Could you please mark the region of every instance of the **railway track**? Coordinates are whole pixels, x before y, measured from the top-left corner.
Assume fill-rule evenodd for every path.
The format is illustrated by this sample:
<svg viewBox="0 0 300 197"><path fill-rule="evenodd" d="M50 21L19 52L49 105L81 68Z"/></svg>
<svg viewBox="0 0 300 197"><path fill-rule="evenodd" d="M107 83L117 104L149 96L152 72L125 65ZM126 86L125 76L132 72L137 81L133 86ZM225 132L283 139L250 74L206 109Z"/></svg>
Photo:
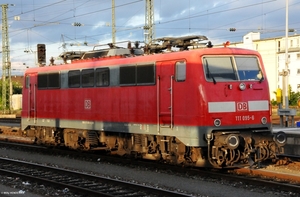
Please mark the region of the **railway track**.
<svg viewBox="0 0 300 197"><path fill-rule="evenodd" d="M284 180L274 180L275 175L267 180L266 179L262 179L258 176L254 177L241 176L224 174L216 173L212 173L208 171L203 171L199 172L198 169L186 169L167 166L167 168L165 164L158 166L157 164L153 165L153 163L149 164L149 162L144 162L138 161L137 166L145 165L146 167L148 164L148 168L155 166L154 168L161 169L166 169L170 170L174 172L181 172L185 174L200 174L204 176L215 177L217 180L221 177L226 180L238 182L239 181L249 184L253 184L259 186L265 186L270 188L274 188L280 190L289 191L299 193L300 189L300 184L292 184L288 181ZM80 154L75 151L68 151L67 155L72 155L77 158L79 157L87 159L92 158L93 161L95 158L99 158L99 155L95 155L88 153ZM107 160L112 163L128 163L127 159L121 158L104 157L102 154L101 157L101 161ZM145 195L149 196L150 190L146 189L139 188L133 191L136 192L137 196L141 196ZM63 188L67 187L70 188L74 187L73 191L80 193L84 191L85 195L87 192L84 190L80 190L77 185L70 186L64 185L56 185ZM184 194L177 193L165 194L158 194L155 192L153 192L153 196L187 196ZM49 154L49 152L57 152L53 154L55 154L61 150L55 150L39 146L42 152ZM61 181L51 180L49 182L50 185L55 185ZM99 196L99 194L91 194L88 196ZM134 186L125 186L125 188L134 188ZM139 193L139 191L147 191L143 194ZM18 144L21 146L26 146L31 147L31 145L24 145ZM135 163L134 161L130 161L131 165ZM256 169L251 170L252 173ZM61 153L62 156L65 153ZM110 197L110 194L106 195ZM74 173L73 171L70 173ZM104 194L100 194L104 196ZM113 186L110 187L113 188Z"/></svg>
<svg viewBox="0 0 300 197"><path fill-rule="evenodd" d="M17 118L0 118L0 123L11 123L20 124L21 122L21 118L19 117L15 117Z"/></svg>
<svg viewBox="0 0 300 197"><path fill-rule="evenodd" d="M168 171L168 173L177 174L175 173L194 176L197 175L203 178L207 177L212 178L217 180L221 179L229 183L235 183L245 185L252 185L256 187L262 187L271 188L271 190L286 191L297 193L299 193L300 189L300 177L295 177L299 179L297 180L290 177L292 179L286 179L287 175L282 176L283 174L268 172L268 174L262 173L261 169L240 169L225 171L221 170L211 170L195 168L184 168L177 166L163 164L155 162L145 162L138 160L134 160L127 158L114 157L96 154L88 153L80 153L75 151L54 149L48 149L44 147L39 147L30 145L14 144L17 146L21 146L23 150L36 151L36 150L42 154L61 155L67 155L72 158L83 160L91 161L95 161L101 156L101 161L111 163L117 163L122 165L126 165L137 166L138 168L143 167L149 170L153 171L160 170L164 171ZM0 142L0 144L5 144L6 148L10 143L12 148L14 146L12 143ZM177 194L177 196L181 196L181 194ZM276 179L273 177L277 177ZM173 194L170 196L174 196Z"/></svg>
<svg viewBox="0 0 300 197"><path fill-rule="evenodd" d="M84 195L85 196L103 196L107 197L118 196L134 196L138 197L147 196L172 196L177 197L190 196L185 194L151 187L123 181L77 172L59 168L36 164L28 162L4 158L0 158L0 172L3 174L8 174L9 176L20 177L23 179L29 180L43 184L61 188L68 188L72 192Z"/></svg>

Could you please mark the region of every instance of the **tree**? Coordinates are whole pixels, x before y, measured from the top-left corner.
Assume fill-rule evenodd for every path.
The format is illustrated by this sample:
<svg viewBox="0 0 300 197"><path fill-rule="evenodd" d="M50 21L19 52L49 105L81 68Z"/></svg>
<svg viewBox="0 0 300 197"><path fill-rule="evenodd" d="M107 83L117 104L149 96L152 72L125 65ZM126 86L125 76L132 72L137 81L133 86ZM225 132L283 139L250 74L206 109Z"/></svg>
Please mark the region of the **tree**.
<svg viewBox="0 0 300 197"><path fill-rule="evenodd" d="M298 101L300 98L300 92L296 92L292 91L291 87L289 84L288 91L288 95L289 105L292 106L298 106ZM273 106L276 105L278 105L278 102L276 100L272 100L271 102ZM276 95L279 93L276 91L272 92ZM280 97L281 95L281 100L285 99L284 98L283 99L281 94Z"/></svg>
<svg viewBox="0 0 300 197"><path fill-rule="evenodd" d="M22 94L22 84L21 84L17 82L13 81L12 84L12 94ZM0 107L1 105L0 109L3 110L2 101L2 86L3 88L2 83L3 82L1 79L0 84ZM10 86L9 88L9 84L6 84L7 87L6 87L9 91ZM7 101L9 101L9 95L7 95Z"/></svg>
<svg viewBox="0 0 300 197"><path fill-rule="evenodd" d="M298 106L298 101L300 98L300 92L295 92L291 91L290 94L289 101L289 105L294 106Z"/></svg>

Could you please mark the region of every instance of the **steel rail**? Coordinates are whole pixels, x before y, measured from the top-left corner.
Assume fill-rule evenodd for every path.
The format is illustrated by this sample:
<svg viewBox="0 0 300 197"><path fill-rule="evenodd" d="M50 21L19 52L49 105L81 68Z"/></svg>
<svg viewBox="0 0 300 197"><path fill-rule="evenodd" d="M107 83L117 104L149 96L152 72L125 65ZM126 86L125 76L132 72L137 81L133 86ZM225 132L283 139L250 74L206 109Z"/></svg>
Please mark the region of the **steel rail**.
<svg viewBox="0 0 300 197"><path fill-rule="evenodd" d="M8 174L12 176L16 176L28 179L33 181L42 183L62 188L69 188L73 192L83 194L89 196L105 196L107 197L128 195L133 196L171 196L178 197L191 196L186 194L151 187L109 178L97 176L93 175L65 169L52 167L23 161L16 160L5 158L0 157L0 172Z"/></svg>

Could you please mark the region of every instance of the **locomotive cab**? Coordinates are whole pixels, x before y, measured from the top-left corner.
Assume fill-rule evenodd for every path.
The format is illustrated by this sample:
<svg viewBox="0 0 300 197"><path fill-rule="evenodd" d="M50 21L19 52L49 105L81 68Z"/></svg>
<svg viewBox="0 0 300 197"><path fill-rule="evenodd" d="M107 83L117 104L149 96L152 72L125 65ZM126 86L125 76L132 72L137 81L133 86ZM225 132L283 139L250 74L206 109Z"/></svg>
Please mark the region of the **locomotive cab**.
<svg viewBox="0 0 300 197"><path fill-rule="evenodd" d="M204 55L202 58L205 80L205 88L209 94L203 95L202 99L208 103L208 112L206 120L210 126L206 130L206 137L208 145L208 159L212 165L217 167L228 166L233 166L258 162L272 158L277 158L275 153L284 145L275 142L270 134L272 127L270 118L271 114L268 84L259 54L254 53L238 53L237 49L226 49L232 50L232 54L224 55Z"/></svg>

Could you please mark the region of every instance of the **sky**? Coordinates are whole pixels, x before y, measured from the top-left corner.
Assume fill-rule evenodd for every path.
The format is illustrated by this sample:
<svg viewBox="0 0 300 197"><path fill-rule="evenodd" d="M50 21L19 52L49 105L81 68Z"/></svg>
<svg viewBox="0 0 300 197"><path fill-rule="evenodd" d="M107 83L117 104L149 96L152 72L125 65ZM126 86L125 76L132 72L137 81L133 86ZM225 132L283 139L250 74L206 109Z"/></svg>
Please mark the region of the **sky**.
<svg viewBox="0 0 300 197"><path fill-rule="evenodd" d="M28 67L35 67L37 44L46 44L47 66L51 57L57 58L63 51L81 51L92 50L94 45L112 43L112 0L0 0L0 5L8 4L7 15L9 27L8 31L12 75L20 75ZM154 6L155 38L170 36L204 35L214 44L221 44L227 41L239 43L248 32L261 32L261 39L285 36L286 14L286 0L163 0L153 0ZM115 0L116 42L127 41L144 41L145 9L146 0ZM300 29L300 0L288 0L288 19L289 29L296 29L292 34L299 33ZM2 54L0 53L0 66L2 69ZM2 37L2 10L1 12L1 39ZM81 26L75 26L75 24L80 22ZM228 30L235 27L234 32ZM0 47L2 52L2 38ZM61 59L54 62L60 63Z"/></svg>

